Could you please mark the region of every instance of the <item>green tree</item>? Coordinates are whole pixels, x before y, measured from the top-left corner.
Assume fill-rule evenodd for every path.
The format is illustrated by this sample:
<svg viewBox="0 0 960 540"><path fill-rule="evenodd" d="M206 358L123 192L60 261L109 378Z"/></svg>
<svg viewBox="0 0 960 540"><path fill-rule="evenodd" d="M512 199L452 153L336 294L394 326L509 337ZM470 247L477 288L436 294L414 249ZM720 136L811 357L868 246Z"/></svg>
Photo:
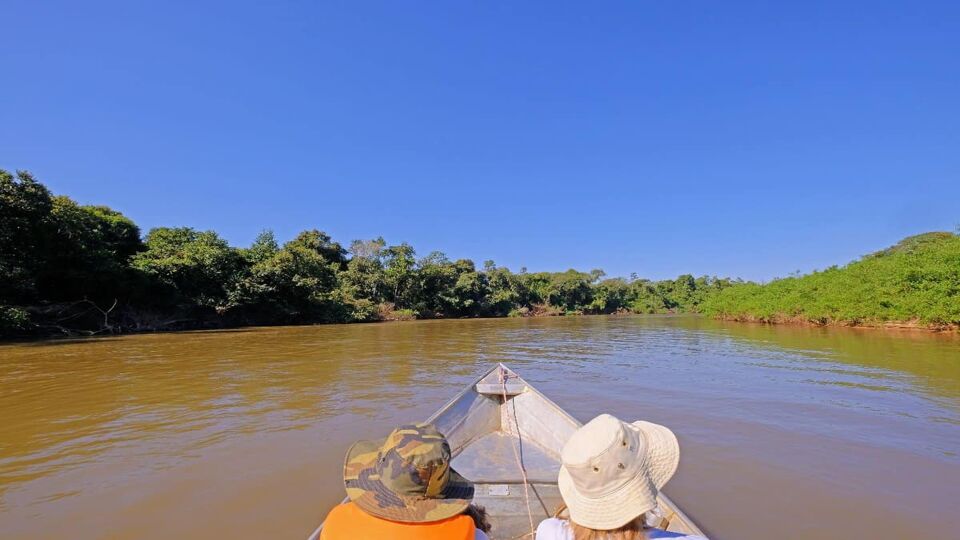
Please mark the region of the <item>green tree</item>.
<svg viewBox="0 0 960 540"><path fill-rule="evenodd" d="M374 303L379 303L383 298L386 291L386 278L384 270L384 251L385 243L382 237L368 241L356 240L351 243L350 251L351 257L340 277L341 286L345 288L347 295L354 298L367 300Z"/></svg>
<svg viewBox="0 0 960 540"><path fill-rule="evenodd" d="M44 263L36 270L36 278L41 297L50 301L73 301L85 298L95 302L108 302L129 296L133 287L139 286L129 268L130 258L143 249L139 228L121 213L104 206L80 206L66 196L53 197L45 235Z"/></svg>
<svg viewBox="0 0 960 540"><path fill-rule="evenodd" d="M251 246L248 248L240 250L241 254L248 263L255 264L262 262L271 258L279 251L279 245L272 230L263 230L255 239Z"/></svg>
<svg viewBox="0 0 960 540"><path fill-rule="evenodd" d="M197 305L222 310L230 307L229 297L239 270L244 264L239 252L231 247L213 231L197 231L188 227L173 228L159 227L149 231L145 240L146 249L132 258L132 266L163 284L181 300Z"/></svg>
<svg viewBox="0 0 960 540"><path fill-rule="evenodd" d="M415 250L407 242L402 244L385 248L384 253L384 278L386 289L385 300L394 303L399 309L410 309L415 305L417 295L416 286L417 281L415 271L416 267Z"/></svg>
<svg viewBox="0 0 960 540"><path fill-rule="evenodd" d="M523 267L518 275L520 284L518 301L521 306L526 306L531 307L548 303L553 275L547 272L531 273L527 273Z"/></svg>
<svg viewBox="0 0 960 540"><path fill-rule="evenodd" d="M233 307L252 314L258 320L265 317L270 322L334 321L346 318L341 305L337 304L338 272L344 263L344 251L323 232L312 230L303 232L270 256L254 264L250 269L247 276L237 284L237 292L231 295Z"/></svg>
<svg viewBox="0 0 960 540"><path fill-rule="evenodd" d="M357 321L368 321L377 320L380 316L380 307L384 301L384 295L387 289L384 269L385 241L382 237L371 240L355 240L351 243L349 251L350 257L345 267L338 275L337 301L342 304L346 320Z"/></svg>
<svg viewBox="0 0 960 540"><path fill-rule="evenodd" d="M612 278L600 282L593 287L592 296L592 300L589 306L589 311L595 313L613 313L626 308L629 289L628 283L623 278Z"/></svg>
<svg viewBox="0 0 960 540"><path fill-rule="evenodd" d="M551 276L547 293L547 299L549 304L563 309L570 312L584 309L590 304L592 295L591 283L597 278L593 275L581 272L572 269L562 273L557 273Z"/></svg>
<svg viewBox="0 0 960 540"><path fill-rule="evenodd" d="M15 176L0 168L0 304L5 303L31 302L37 299L35 283L37 272L42 265L49 215L53 204L50 192L27 171L17 171Z"/></svg>
<svg viewBox="0 0 960 540"><path fill-rule="evenodd" d="M314 229L302 232L293 240L285 245L285 248L301 248L316 253L326 261L331 264L335 265L339 268L344 266L347 261L347 251L338 243L332 240L331 236L319 230Z"/></svg>
<svg viewBox="0 0 960 540"><path fill-rule="evenodd" d="M483 315L486 311L490 292L486 274L477 272L472 260L462 259L455 262L453 266L456 277L451 296L452 311L453 315L462 317Z"/></svg>
<svg viewBox="0 0 960 540"><path fill-rule="evenodd" d="M249 248L234 249L212 231L199 232L187 227L153 229L141 243L139 228L122 214L104 206L81 206L65 196L54 196L28 173L0 171L0 333L19 332L62 320L63 310L94 302L118 300L134 308L123 315L136 317L137 309L155 310L157 318L193 312L196 324L223 325L368 320L417 316L458 317L518 314L611 313L625 309L645 313L709 311L720 316L754 317L763 320L802 317L814 321L894 320L906 316L937 324L958 324L958 237L948 233L922 234L844 267L793 277L762 286L705 276L682 275L673 280L606 279L603 270L528 273L525 267L516 274L487 260L479 272L471 260L450 261L444 254L436 251L417 261L413 247L406 243L387 247L383 238L352 242L349 252L325 233L310 229L280 247L272 231L263 231ZM67 313L71 325L85 325L82 313Z"/></svg>
<svg viewBox="0 0 960 540"><path fill-rule="evenodd" d="M697 302L697 284L695 279L692 275L684 274L673 280L664 280L651 283L655 294L659 297L659 301L663 306L664 311L678 312L691 311Z"/></svg>
<svg viewBox="0 0 960 540"><path fill-rule="evenodd" d="M516 275L511 273L508 268L499 268L491 261L486 261L484 268L488 290L486 314L492 316L505 316L522 308L529 308L529 304L525 304L520 300L528 295L522 290L523 286L522 280Z"/></svg>
<svg viewBox="0 0 960 540"><path fill-rule="evenodd" d="M626 300L628 309L635 313L647 314L660 313L667 311L668 307L662 294L658 289L655 283L645 279L636 279L631 281L627 293Z"/></svg>
<svg viewBox="0 0 960 540"><path fill-rule="evenodd" d="M458 273L456 268L442 252L435 251L418 261L415 269L416 283L415 289L416 298L413 304L416 311L422 316L442 316L446 314L453 314L457 309L454 289L458 278Z"/></svg>

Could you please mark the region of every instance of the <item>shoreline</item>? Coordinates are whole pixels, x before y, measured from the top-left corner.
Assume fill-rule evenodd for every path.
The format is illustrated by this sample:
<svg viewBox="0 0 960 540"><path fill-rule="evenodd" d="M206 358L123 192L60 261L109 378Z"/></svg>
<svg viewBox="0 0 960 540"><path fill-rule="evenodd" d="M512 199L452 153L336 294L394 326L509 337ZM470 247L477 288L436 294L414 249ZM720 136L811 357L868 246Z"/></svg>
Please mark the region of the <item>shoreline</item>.
<svg viewBox="0 0 960 540"><path fill-rule="evenodd" d="M544 312L532 313L522 316L459 317L389 318L375 321L283 323L275 324L218 325L202 325L181 327L159 328L140 330L86 334L79 332L72 335L55 334L45 335L29 335L0 338L0 345L58 340L76 340L137 335L216 331L242 330L252 328L257 328L369 324L404 323L419 321L488 320L515 318L588 317L617 317L690 315L721 322L768 326L822 328L843 328L857 330L864 330L934 334L960 334L960 325L927 325L916 320L910 321L859 322L843 321L834 321L820 323L801 317L777 317L771 318L747 316L712 316L690 312L636 313L618 311L611 313L582 313Z"/></svg>
<svg viewBox="0 0 960 540"><path fill-rule="evenodd" d="M798 326L828 328L844 328L868 330L895 331L934 333L945 333L960 332L960 324L939 325L922 323L918 320L900 321L838 321L816 322L803 317L789 317L777 316L770 318L744 315L736 316L715 316L710 318L720 321L777 326Z"/></svg>

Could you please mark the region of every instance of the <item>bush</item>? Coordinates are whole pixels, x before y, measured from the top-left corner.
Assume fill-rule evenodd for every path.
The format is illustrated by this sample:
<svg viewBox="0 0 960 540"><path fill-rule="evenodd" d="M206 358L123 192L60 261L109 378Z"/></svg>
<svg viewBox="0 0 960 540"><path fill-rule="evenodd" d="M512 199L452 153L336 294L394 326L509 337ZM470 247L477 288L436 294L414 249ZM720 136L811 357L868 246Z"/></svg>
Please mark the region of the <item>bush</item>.
<svg viewBox="0 0 960 540"><path fill-rule="evenodd" d="M398 310L394 310L391 315L387 320L404 321L417 319L418 315L416 311L409 309L400 309Z"/></svg>
<svg viewBox="0 0 960 540"><path fill-rule="evenodd" d="M0 336L6 336L15 335L23 332L30 328L31 324L29 315L26 310L19 307L0 305Z"/></svg>
<svg viewBox="0 0 960 540"><path fill-rule="evenodd" d="M705 312L721 318L767 322L799 321L815 324L871 324L915 322L933 326L960 325L960 237L950 233L937 232L909 237L892 247L866 256L843 267L833 267L803 276L775 280L765 285L747 284L723 290L705 302Z"/></svg>

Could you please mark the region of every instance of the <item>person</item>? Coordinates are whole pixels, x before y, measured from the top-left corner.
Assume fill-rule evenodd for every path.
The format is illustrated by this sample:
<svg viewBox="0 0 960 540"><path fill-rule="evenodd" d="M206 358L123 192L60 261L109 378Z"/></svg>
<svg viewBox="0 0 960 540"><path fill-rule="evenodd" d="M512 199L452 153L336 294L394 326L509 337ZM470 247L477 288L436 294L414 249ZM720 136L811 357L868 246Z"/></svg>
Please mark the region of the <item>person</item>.
<svg viewBox="0 0 960 540"><path fill-rule="evenodd" d="M674 474L679 462L679 446L675 435L666 427L643 421L626 423L609 414L602 414L576 430L562 450L558 485L565 505L555 517L542 521L536 531L536 540L649 540L670 538L690 540L706 540L701 537L679 534L649 527L647 522L656 508L658 492Z"/></svg>
<svg viewBox="0 0 960 540"><path fill-rule="evenodd" d="M358 441L348 450L344 465L344 481L349 501L332 508L325 521L319 539L326 540L488 540L486 534L477 525L488 528L483 508L471 505L475 486L450 467L451 455L450 447L444 436L432 424L416 424L397 427L385 439L378 441Z"/></svg>

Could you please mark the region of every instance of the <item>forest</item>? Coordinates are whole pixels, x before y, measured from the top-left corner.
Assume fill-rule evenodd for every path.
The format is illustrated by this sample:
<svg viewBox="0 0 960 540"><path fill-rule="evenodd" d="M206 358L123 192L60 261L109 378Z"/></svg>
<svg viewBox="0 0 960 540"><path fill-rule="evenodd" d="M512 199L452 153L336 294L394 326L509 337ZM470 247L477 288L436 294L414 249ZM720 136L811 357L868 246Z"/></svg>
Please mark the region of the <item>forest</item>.
<svg viewBox="0 0 960 540"><path fill-rule="evenodd" d="M697 312L707 298L739 282L724 278L684 275L672 280L654 281L636 278L608 278L602 270L551 272L512 271L487 260L479 268L471 259L452 260L437 250L421 256L408 243L388 244L382 237L341 244L320 230L307 230L282 243L267 229L248 247L233 247L214 231L202 231L187 227L157 227L144 233L124 214L105 206L80 205L65 195L56 195L27 171L0 171L0 337L100 334L263 325L382 321L424 318L529 316L587 314Z"/></svg>
<svg viewBox="0 0 960 540"><path fill-rule="evenodd" d="M760 284L737 279L684 275L671 280L607 277L602 270L549 272L512 271L488 259L479 267L470 259L451 260L438 250L422 256L408 243L389 244L381 237L342 244L318 229L307 230L282 243L267 229L248 247L233 247L214 231L201 231L188 227L158 227L143 233L132 220L110 207L81 205L64 195L55 195L28 172L0 170L0 337L65 336L260 325L363 322L411 319L599 314L703 313L721 319L770 323L800 323L822 325L893 325L945 328L960 328L960 235L936 231L906 238L896 245L847 264Z"/></svg>

